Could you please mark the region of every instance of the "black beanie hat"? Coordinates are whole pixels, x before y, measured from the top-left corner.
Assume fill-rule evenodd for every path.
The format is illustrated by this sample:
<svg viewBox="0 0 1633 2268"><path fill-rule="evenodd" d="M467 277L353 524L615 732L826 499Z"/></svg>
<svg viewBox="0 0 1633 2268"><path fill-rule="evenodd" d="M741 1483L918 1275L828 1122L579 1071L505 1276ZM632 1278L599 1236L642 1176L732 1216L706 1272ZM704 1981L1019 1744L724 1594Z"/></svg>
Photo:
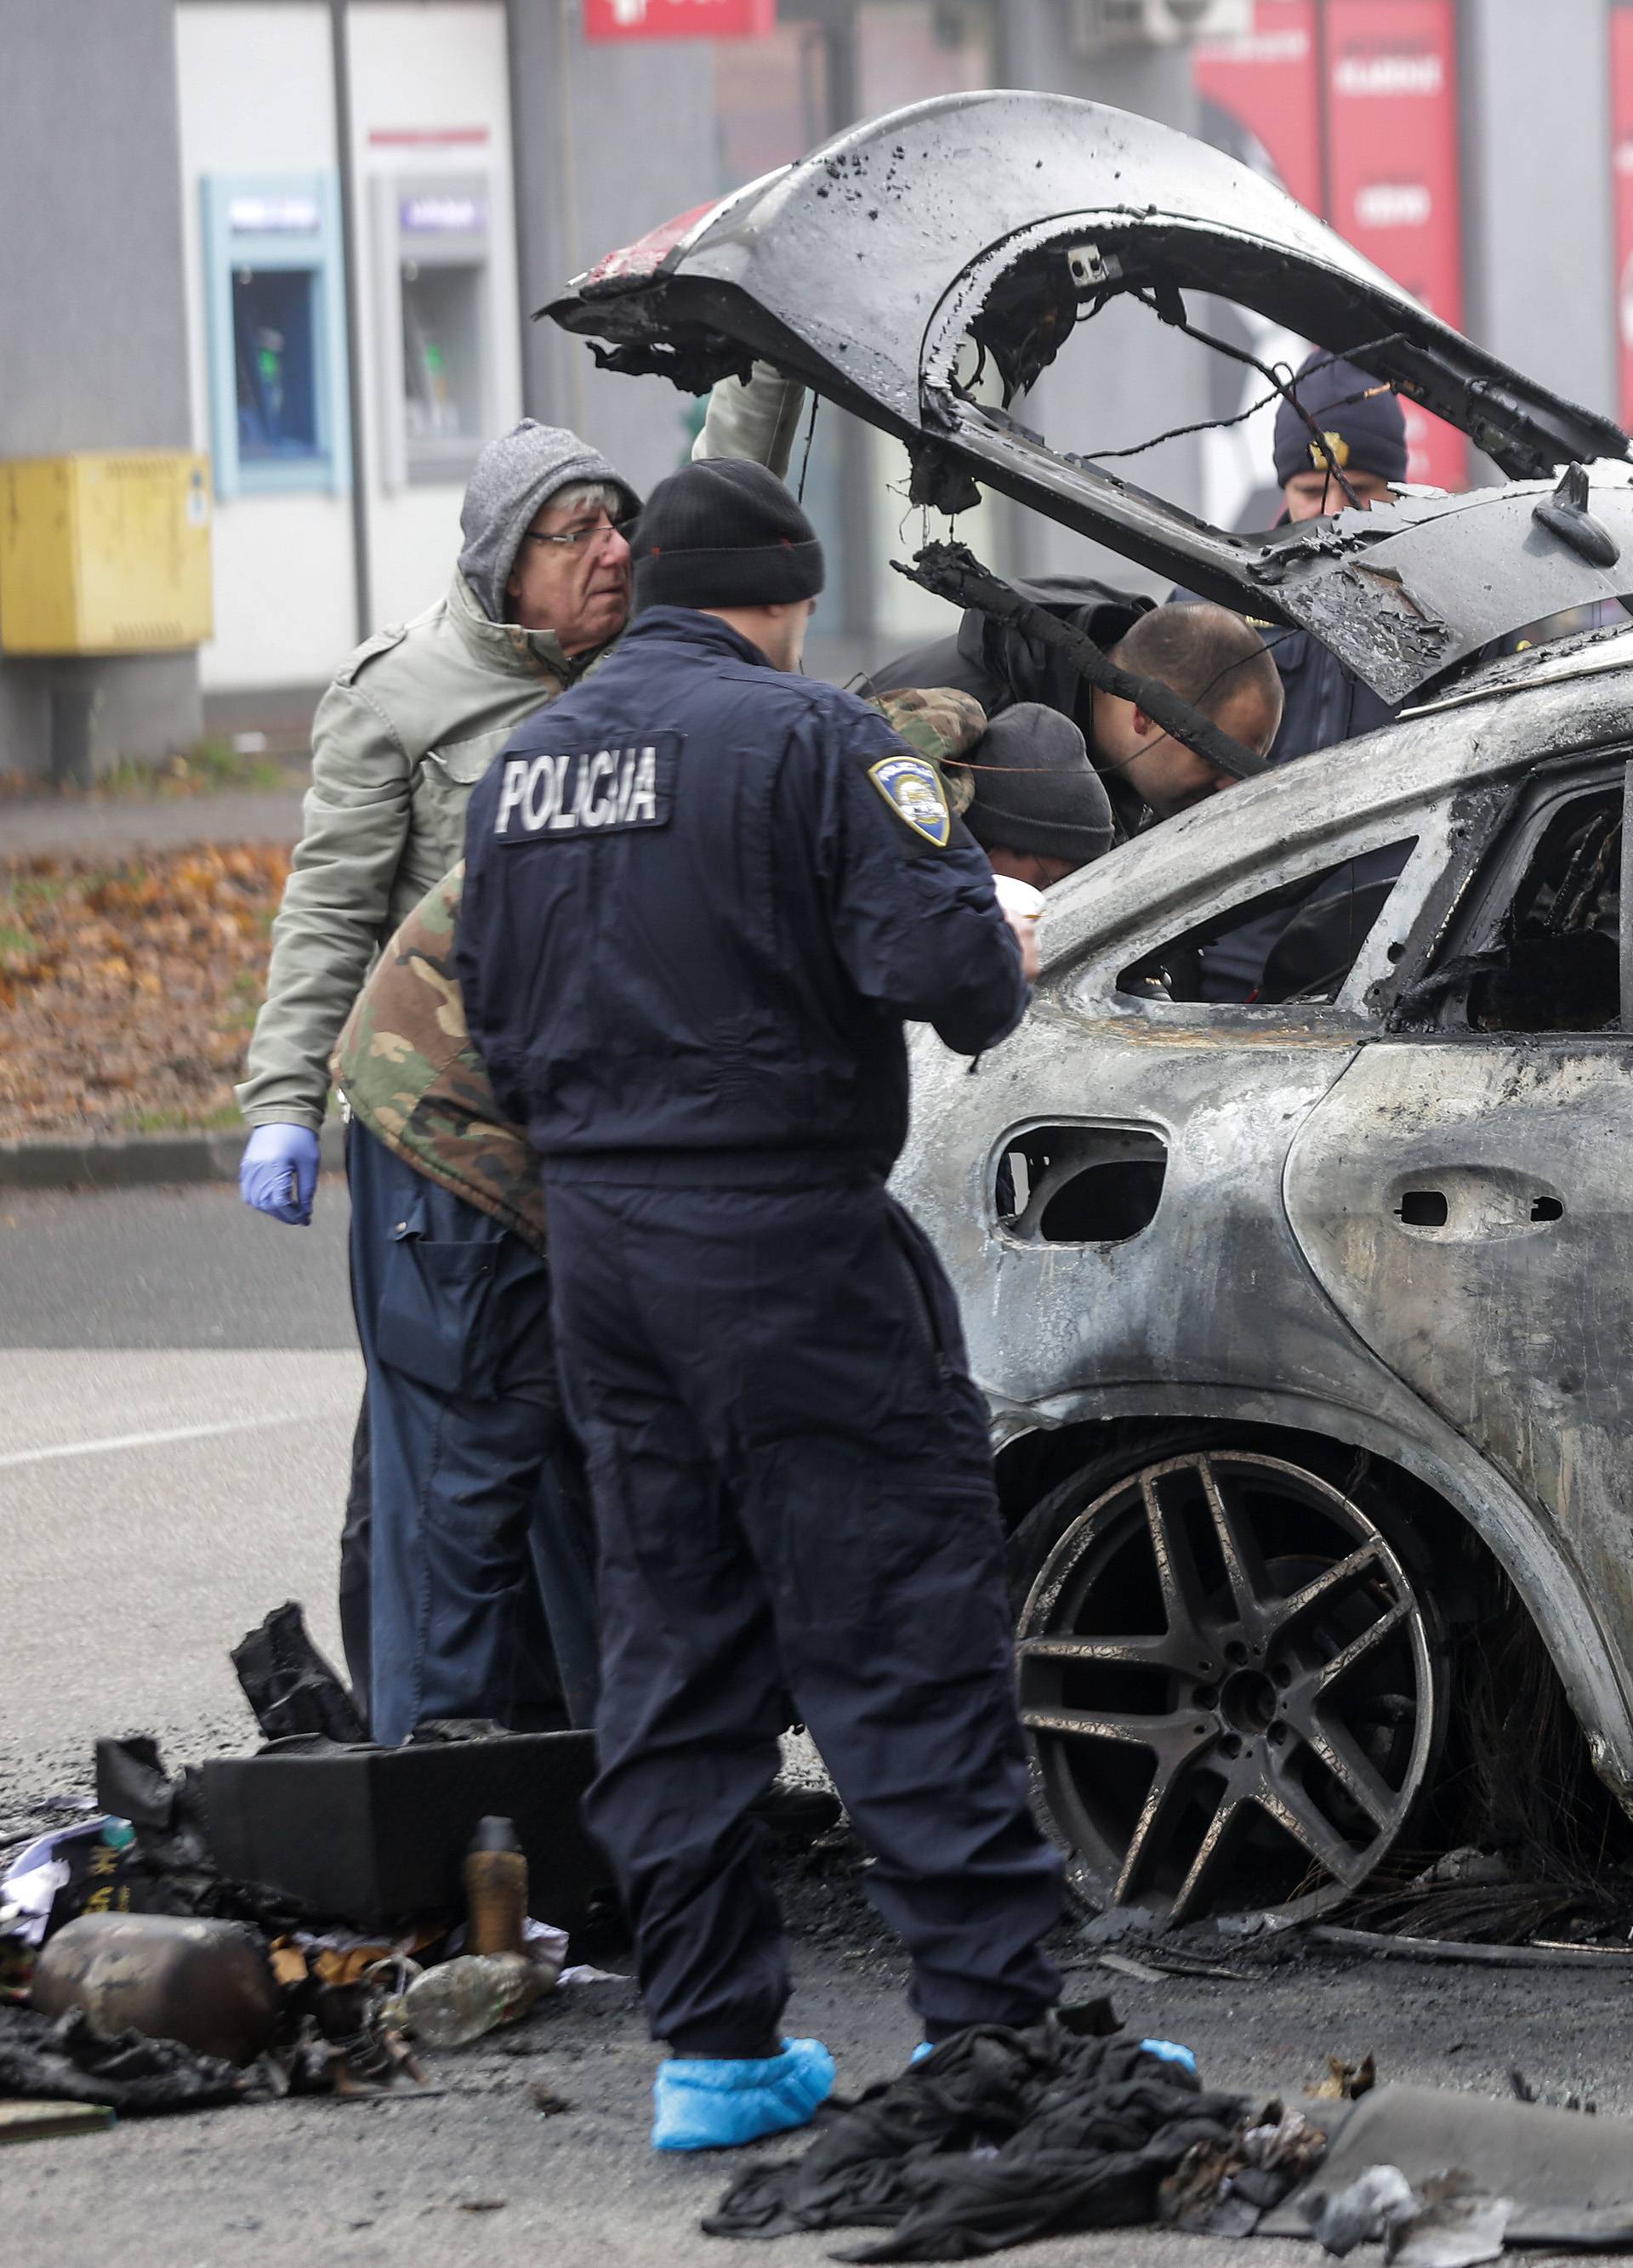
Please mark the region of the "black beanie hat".
<svg viewBox="0 0 1633 2268"><path fill-rule="evenodd" d="M636 610L665 604L693 608L750 607L794 602L815 597L824 589L824 556L814 529L784 482L761 464L741 460L713 459L692 462L656 485L640 515L633 539L633 593Z"/></svg>
<svg viewBox="0 0 1633 2268"><path fill-rule="evenodd" d="M1357 469L1393 482L1406 478L1408 454L1404 413L1398 397L1385 384L1347 361L1334 361L1319 350L1299 367L1292 388L1311 421L1325 436L1340 470ZM1301 472L1327 468L1309 428L1287 401L1282 401L1275 415L1274 446L1275 480L1280 486Z"/></svg>
<svg viewBox="0 0 1633 2268"><path fill-rule="evenodd" d="M1089 759L1083 734L1071 719L1042 704L1023 703L1000 713L969 753L975 796L964 818L970 831L985 849L1004 848L1087 863L1109 850L1115 831L1107 792Z"/></svg>

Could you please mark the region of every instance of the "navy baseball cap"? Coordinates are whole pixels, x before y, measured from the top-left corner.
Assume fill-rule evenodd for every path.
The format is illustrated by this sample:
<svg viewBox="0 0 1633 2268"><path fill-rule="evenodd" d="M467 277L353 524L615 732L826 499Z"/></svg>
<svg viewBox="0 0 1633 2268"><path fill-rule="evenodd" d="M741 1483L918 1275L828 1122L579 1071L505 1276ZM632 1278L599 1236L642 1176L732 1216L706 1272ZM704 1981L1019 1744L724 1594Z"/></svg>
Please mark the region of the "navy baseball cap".
<svg viewBox="0 0 1633 2268"><path fill-rule="evenodd" d="M1408 460L1405 418L1399 399L1386 384L1348 362L1319 350L1307 358L1296 375L1293 389L1309 418L1324 435L1340 471L1358 470L1393 482L1405 479ZM1281 486L1301 472L1327 469L1310 430L1287 401L1282 401L1275 418L1274 446L1275 480Z"/></svg>

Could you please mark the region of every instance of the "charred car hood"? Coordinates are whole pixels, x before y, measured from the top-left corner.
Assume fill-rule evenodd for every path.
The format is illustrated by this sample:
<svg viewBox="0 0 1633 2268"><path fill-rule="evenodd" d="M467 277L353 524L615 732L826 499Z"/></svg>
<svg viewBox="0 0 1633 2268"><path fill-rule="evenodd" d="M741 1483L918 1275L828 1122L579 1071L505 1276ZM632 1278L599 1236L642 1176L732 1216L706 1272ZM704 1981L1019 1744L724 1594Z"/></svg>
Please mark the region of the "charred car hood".
<svg viewBox="0 0 1633 2268"><path fill-rule="evenodd" d="M957 510L981 482L1177 582L1255 617L1311 630L1385 700L1399 701L1498 637L1553 612L1633 592L1633 501L1627 438L1615 424L1532 383L1439 321L1283 192L1220 152L1149 120L1061 95L993 91L918 104L839 136L806 158L606 258L541 312L596 342L599 359L625 372L661 372L694 392L761 357L906 444L920 500ZM1186 290L1223 297L1346 357L1461 429L1511 476L1510 485L1453 497L1418 494L1369 512L1350 511L1258 537L1226 534L1090 462L1061 454L1007 413L973 401L957 377L960 348L972 338L1002 376L1006 403L1021 398L1083 317L1114 293L1139 292L1160 316L1180 312ZM1554 496L1558 470L1599 460L1592 472Z"/></svg>

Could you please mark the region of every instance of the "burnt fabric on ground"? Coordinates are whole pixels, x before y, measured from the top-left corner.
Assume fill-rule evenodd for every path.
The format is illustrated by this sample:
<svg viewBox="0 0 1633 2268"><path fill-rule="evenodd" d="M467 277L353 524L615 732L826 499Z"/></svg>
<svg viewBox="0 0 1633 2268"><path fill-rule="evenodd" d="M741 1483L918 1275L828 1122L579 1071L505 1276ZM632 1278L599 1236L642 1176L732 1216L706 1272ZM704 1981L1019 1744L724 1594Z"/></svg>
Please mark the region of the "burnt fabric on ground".
<svg viewBox="0 0 1633 2268"><path fill-rule="evenodd" d="M225 2060L199 2054L176 2042L150 2038L129 2030L109 2039L96 2032L83 2012L73 2009L55 2021L32 2010L0 2006L0 2095L107 2104L126 2117L210 2107L240 2100L250 2090L251 2079Z"/></svg>
<svg viewBox="0 0 1633 2268"><path fill-rule="evenodd" d="M1161 2182L1197 2145L1224 2146L1240 2126L1245 2107L1239 2097L1203 2091L1191 2073L1126 2040L1075 2036L1065 2025L1050 2021L1024 2029L975 2026L829 2124L799 2161L753 2168L735 2183L703 2227L712 2235L765 2238L816 2228L885 2226L894 2233L882 2242L834 2256L856 2262L942 2260L979 2257L1044 2235L1154 2221Z"/></svg>

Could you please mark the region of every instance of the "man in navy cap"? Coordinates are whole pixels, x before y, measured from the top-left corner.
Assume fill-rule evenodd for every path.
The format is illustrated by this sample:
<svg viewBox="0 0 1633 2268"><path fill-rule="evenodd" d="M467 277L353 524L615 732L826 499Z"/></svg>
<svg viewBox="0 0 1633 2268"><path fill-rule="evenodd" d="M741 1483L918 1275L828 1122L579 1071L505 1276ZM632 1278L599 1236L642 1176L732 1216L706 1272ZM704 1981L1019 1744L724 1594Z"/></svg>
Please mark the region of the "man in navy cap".
<svg viewBox="0 0 1633 2268"><path fill-rule="evenodd" d="M1406 477L1408 455L1404 414L1393 389L1353 364L1318 350L1301 364L1292 386L1304 416L1284 399L1277 412L1274 441L1275 477L1282 490L1285 519L1294 522L1389 503L1393 486ZM1266 626L1265 640L1282 681L1285 705L1268 758L1273 766L1378 729L1397 713L1308 631ZM1204 948L1201 959L1200 997L1219 1002L1252 1000L1256 996L1269 954L1298 909L1295 903L1245 921ZM1385 852L1360 863L1348 880L1350 885L1383 871L1377 862L1399 855ZM1310 429L1312 423L1323 438L1318 444Z"/></svg>
<svg viewBox="0 0 1633 2268"><path fill-rule="evenodd" d="M635 532L635 622L615 655L517 732L470 799L456 967L471 1039L542 1166L562 1379L588 1463L598 1543L602 1647L597 1776L585 1818L613 1861L633 1926L648 2023L675 2052L658 2076L654 2143L672 2151L737 2144L807 2122L832 2087L833 2061L819 2041L782 2037L788 1954L751 1821L791 1714L808 1724L874 1862L867 1889L913 1956L913 2003L935 2043L979 2022L1029 2024L1054 2003L1060 1980L1038 1943L1060 1911L1059 1868L1031 1819L985 1406L968 1374L953 1292L929 1244L885 1187L907 1130L906 1019L970 1057L998 1045L1023 1018L1037 963L1029 920L1001 912L990 864L952 811L939 771L855 696L795 674L824 566L815 533L788 491L762 466L693 463L656 488Z"/></svg>
<svg viewBox="0 0 1633 2268"><path fill-rule="evenodd" d="M1275 479L1282 490L1287 520L1298 522L1356 507L1368 510L1390 501L1392 487L1406 478L1408 454L1404 415L1393 390L1351 364L1319 351L1305 359L1295 378L1293 389L1308 418L1322 433L1326 454L1292 405L1284 400L1276 415L1274 442ZM1307 632L1273 630L1267 639L1284 686L1285 703L1281 726L1269 754L1273 764L1374 730L1392 719L1395 712Z"/></svg>

